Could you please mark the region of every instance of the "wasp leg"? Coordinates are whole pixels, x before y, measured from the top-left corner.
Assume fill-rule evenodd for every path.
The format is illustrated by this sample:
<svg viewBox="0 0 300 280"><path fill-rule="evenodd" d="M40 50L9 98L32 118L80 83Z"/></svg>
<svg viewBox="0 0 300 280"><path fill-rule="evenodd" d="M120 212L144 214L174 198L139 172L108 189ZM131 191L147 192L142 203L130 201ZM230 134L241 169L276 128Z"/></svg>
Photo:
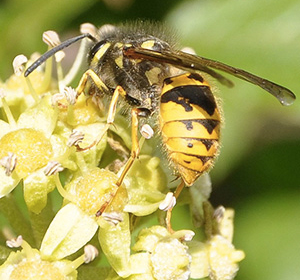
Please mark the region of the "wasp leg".
<svg viewBox="0 0 300 280"><path fill-rule="evenodd" d="M175 232L174 231L172 228L171 224L171 220L172 212L173 207L169 209L168 210L166 216L166 220L165 218L167 230L171 233ZM174 193L174 197L175 197L177 201L177 199L179 196L185 185L184 181L182 179L181 182L176 189Z"/></svg>
<svg viewBox="0 0 300 280"><path fill-rule="evenodd" d="M137 108L133 108L131 112L132 135L132 144L131 153L130 157L125 165L123 170L116 183L115 182L116 188L117 186L116 191L111 194L110 199L103 204L101 208L97 211L96 216L98 217L102 215L102 214L110 203L111 203L115 196L118 190L119 186L121 186L126 175L130 169L134 162L137 157L138 159L139 151L140 153L140 148L138 138L138 118L140 110Z"/></svg>
<svg viewBox="0 0 300 280"><path fill-rule="evenodd" d="M109 90L107 87L98 75L91 69L88 69L83 75L76 89L77 95L77 97L83 92L86 87L86 85L89 77L90 78L91 78L96 85L101 91L105 92L109 92Z"/></svg>
<svg viewBox="0 0 300 280"><path fill-rule="evenodd" d="M115 115L116 113L116 107L118 99L118 98L120 95L124 96L127 94L121 86L117 86L113 94L112 99L110 103L108 112L107 123L103 130L101 132L96 138L89 146L84 148L80 148L78 145L76 150L81 151L87 150L98 144L106 133L110 126L111 125L113 124ZM99 80L102 82L100 79Z"/></svg>
<svg viewBox="0 0 300 280"><path fill-rule="evenodd" d="M138 119L139 109L134 108L131 112L132 135L132 142L131 155L126 164L117 182L115 183L119 186L121 185L126 175L137 157L138 157L140 150L138 139Z"/></svg>

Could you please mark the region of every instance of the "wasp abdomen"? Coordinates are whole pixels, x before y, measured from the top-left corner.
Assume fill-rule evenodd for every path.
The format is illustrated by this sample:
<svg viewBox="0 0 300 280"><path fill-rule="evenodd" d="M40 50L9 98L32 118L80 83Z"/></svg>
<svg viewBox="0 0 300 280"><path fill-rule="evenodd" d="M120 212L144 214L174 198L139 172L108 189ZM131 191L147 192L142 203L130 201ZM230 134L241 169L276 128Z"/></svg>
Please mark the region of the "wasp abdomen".
<svg viewBox="0 0 300 280"><path fill-rule="evenodd" d="M215 98L211 91L210 87L199 74L193 73L186 73L181 75L165 79L161 95L160 114L160 123L163 140L168 156L176 169L187 185L192 185L197 178L211 167L214 160L218 153L220 132L220 123L221 119Z"/></svg>

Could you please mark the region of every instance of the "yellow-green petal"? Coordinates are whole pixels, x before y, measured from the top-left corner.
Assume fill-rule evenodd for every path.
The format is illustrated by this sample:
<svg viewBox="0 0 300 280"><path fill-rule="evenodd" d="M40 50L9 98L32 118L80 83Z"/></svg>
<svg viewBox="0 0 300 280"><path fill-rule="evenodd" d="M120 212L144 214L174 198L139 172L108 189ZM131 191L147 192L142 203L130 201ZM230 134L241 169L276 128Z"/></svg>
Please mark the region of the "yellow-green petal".
<svg viewBox="0 0 300 280"><path fill-rule="evenodd" d="M0 198L7 195L8 194L15 188L20 181L20 180L17 175L16 177L13 173L11 176L7 176L5 173L5 172L4 168L0 167Z"/></svg>
<svg viewBox="0 0 300 280"><path fill-rule="evenodd" d="M129 214L124 212L120 214L123 221L115 225L115 224L107 222L103 226L99 228L99 233L98 238L102 249L108 260L110 264L117 273L122 277L128 277L131 273L129 264L130 252L130 247L131 237L129 223Z"/></svg>
<svg viewBox="0 0 300 280"><path fill-rule="evenodd" d="M47 197L48 193L52 191L55 187L55 185L53 177L46 176L43 170L41 169L31 174L24 179L24 198L27 206L29 210L37 214L39 214L46 205L47 203Z"/></svg>
<svg viewBox="0 0 300 280"><path fill-rule="evenodd" d="M75 252L84 246L94 235L98 227L98 226L94 219L86 214L75 205L70 203L60 209L51 223L46 233L42 242L41 248L41 252L43 256L51 259L60 259L71 254Z"/></svg>

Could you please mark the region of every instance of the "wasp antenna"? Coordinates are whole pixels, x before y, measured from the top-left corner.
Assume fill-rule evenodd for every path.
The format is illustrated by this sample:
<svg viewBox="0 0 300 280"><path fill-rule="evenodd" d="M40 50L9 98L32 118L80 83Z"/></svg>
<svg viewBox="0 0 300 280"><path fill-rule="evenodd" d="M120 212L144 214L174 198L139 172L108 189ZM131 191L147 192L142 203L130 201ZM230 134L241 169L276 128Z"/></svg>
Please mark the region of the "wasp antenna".
<svg viewBox="0 0 300 280"><path fill-rule="evenodd" d="M30 66L27 68L24 74L25 78L39 66L49 58L59 51L66 48L72 44L73 44L76 42L85 38L88 38L94 42L97 42L97 39L89 33L85 33L85 34L80 35L69 39L63 42L59 45L51 49L45 53Z"/></svg>

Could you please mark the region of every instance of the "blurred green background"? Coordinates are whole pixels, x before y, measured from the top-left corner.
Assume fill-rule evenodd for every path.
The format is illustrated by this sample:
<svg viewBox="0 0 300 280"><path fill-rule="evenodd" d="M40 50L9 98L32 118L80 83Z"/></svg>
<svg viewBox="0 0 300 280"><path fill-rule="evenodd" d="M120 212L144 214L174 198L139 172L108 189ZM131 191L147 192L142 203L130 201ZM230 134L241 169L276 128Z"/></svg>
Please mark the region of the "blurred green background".
<svg viewBox="0 0 300 280"><path fill-rule="evenodd" d="M0 3L0 73L0 78L5 81L12 72L11 62L16 55L22 53L28 56L35 51L43 52L47 49L41 40L42 32L51 29L58 31L63 39L78 34L78 28L81 23L90 22L98 26L107 23L117 23L135 19L150 19L164 21L176 30L182 46L191 46L199 55L217 60L244 69L288 87L297 95L300 91L300 0L262 0L258 1L224 0L196 0L192 1L176 0L108 0L104 1L96 0L50 0L7 0ZM211 200L215 206L221 204L227 207L233 207L236 211L234 244L245 251L246 255L236 279L299 280L300 274L300 108L299 99L290 107L284 107L273 97L259 88L232 77L236 87L232 89L217 85L219 89L217 94L223 101L225 124L223 130L221 154L211 173L214 189Z"/></svg>

